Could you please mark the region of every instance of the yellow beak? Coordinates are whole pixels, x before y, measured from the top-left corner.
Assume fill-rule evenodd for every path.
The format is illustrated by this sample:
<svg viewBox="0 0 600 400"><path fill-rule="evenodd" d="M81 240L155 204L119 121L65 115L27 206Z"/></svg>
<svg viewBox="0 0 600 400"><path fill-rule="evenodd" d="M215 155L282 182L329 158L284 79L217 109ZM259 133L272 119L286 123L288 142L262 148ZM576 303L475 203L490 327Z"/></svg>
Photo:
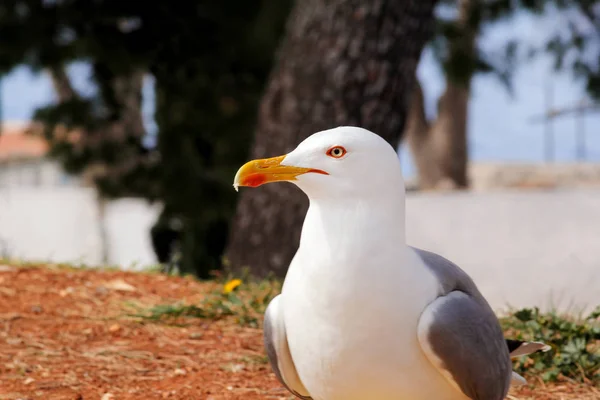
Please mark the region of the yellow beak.
<svg viewBox="0 0 600 400"><path fill-rule="evenodd" d="M295 180L297 176L307 173L316 173L328 175L327 172L321 170L308 168L283 165L280 164L286 156L282 156L264 159L259 159L250 161L243 165L238 171L235 176L233 185L237 192L239 186L257 187L266 183L281 181L291 181Z"/></svg>

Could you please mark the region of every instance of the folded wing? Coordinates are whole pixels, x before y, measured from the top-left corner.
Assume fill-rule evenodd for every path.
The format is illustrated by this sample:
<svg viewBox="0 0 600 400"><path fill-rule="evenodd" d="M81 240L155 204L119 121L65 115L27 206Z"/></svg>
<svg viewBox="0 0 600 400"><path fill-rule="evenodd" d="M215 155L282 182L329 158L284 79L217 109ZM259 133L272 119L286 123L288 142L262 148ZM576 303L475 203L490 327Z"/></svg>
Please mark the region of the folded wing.
<svg viewBox="0 0 600 400"><path fill-rule="evenodd" d="M293 394L297 397L304 400L313 400L299 378L290 353L283 319L280 310L280 295L277 295L270 303L265 313L264 324L264 343L271 366L279 381Z"/></svg>

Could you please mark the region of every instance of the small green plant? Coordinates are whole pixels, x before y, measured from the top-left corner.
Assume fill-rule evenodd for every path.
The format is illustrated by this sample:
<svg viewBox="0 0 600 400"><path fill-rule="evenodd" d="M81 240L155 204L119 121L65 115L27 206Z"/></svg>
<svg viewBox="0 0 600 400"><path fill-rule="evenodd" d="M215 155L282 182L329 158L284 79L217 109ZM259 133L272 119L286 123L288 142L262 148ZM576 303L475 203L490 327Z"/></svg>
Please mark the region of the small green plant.
<svg viewBox="0 0 600 400"><path fill-rule="evenodd" d="M154 320L171 320L183 317L202 318L214 320L225 318L234 318L238 324L243 326L258 327L269 302L280 290L280 282L273 280L245 283L238 279L230 279L207 295L199 304L191 305L176 304L172 305L157 305L144 312L136 314L134 316Z"/></svg>
<svg viewBox="0 0 600 400"><path fill-rule="evenodd" d="M143 315L146 318L154 320L159 320L165 318L192 317L202 318L206 318L206 312L201 308L194 305L168 304L163 305L158 305L153 307L149 309L147 313ZM141 316L139 313L137 316Z"/></svg>
<svg viewBox="0 0 600 400"><path fill-rule="evenodd" d="M562 378L588 383L600 384L600 307L586 317L579 320L559 315L555 313L541 313L538 308L519 310L500 320L508 337L524 340L542 341L552 347L551 351L523 357L515 360L515 370L519 373L538 375L545 381L555 381Z"/></svg>

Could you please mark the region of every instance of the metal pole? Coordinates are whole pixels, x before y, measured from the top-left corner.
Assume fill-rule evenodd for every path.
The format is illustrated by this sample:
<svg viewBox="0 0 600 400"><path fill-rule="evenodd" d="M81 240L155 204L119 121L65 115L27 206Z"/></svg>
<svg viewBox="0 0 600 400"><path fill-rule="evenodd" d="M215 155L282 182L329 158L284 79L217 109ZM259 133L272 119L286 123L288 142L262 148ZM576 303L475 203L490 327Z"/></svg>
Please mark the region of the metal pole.
<svg viewBox="0 0 600 400"><path fill-rule="evenodd" d="M554 151L554 144L553 121L553 114L552 103L553 91L552 84L548 83L546 87L546 108L545 131L545 154L546 162L550 163L553 161Z"/></svg>
<svg viewBox="0 0 600 400"><path fill-rule="evenodd" d="M586 146L584 110L583 103L578 109L575 117L576 121L577 153L578 160L582 161L586 159Z"/></svg>

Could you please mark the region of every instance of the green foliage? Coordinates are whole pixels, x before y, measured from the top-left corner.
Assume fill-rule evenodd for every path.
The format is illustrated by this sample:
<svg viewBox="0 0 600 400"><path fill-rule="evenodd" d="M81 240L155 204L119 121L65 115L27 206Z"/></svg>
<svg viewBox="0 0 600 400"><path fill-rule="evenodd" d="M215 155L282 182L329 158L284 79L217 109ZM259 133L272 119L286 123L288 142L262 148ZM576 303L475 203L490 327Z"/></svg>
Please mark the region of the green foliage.
<svg viewBox="0 0 600 400"><path fill-rule="evenodd" d="M510 92L512 91L511 80L512 74L516 66L516 56L517 42L511 39L498 49L484 49L478 44L478 39L484 28L506 20L514 15L516 10L511 2L507 0L495 0L482 2L470 0L447 0L441 2L438 7L435 33L430 45L433 51L434 57L442 68L447 79L455 83L467 85L475 74L490 74L500 80Z"/></svg>
<svg viewBox="0 0 600 400"><path fill-rule="evenodd" d="M503 0L501 1L492 1L491 4L496 3L503 9L500 14L504 16L525 12L535 15L552 18L555 22L553 31L547 32L548 36L545 43L541 46L531 44L520 38L518 46L525 49L531 58L543 53L549 54L554 58L554 69L571 71L573 76L584 81L588 92L596 100L600 99L600 53L599 49L600 41L600 14L595 0L532 0L510 1Z"/></svg>
<svg viewBox="0 0 600 400"><path fill-rule="evenodd" d="M238 280L231 280L223 285L218 285L216 289L210 292L199 304L191 305L178 304L172 305L158 305L147 310L136 314L134 316L149 320L173 323L180 323L182 318L200 318L214 320L219 320L225 318L233 318L240 326L259 327L265 310L272 298L280 292L281 284L277 281L267 281L243 283Z"/></svg>
<svg viewBox="0 0 600 400"><path fill-rule="evenodd" d="M437 30L431 44L432 49L447 78L457 83L468 83L471 77L477 73L491 74L499 79L512 92L511 76L517 66L525 62L527 58L518 58L518 50L524 50L531 58L543 53L552 55L555 69L571 71L573 76L584 81L588 92L594 99L600 99L600 16L596 0L489 0L485 1L465 0L442 0L439 5ZM509 38L503 45L492 51L481 48L475 39L473 48L469 48L469 37L478 37L484 29L498 22L504 22L522 13L552 18L557 22L542 46L535 45L520 37ZM467 23L461 22L459 8L461 3L468 4Z"/></svg>
<svg viewBox="0 0 600 400"><path fill-rule="evenodd" d="M145 70L149 59L148 52L138 50L131 39L138 34L122 29L124 21L136 17L135 8L122 2L106 1L93 2L78 0L56 1L22 0L0 1L0 37L7 38L0 46L0 72L5 72L20 64L27 65L36 71L49 70L61 85L57 102L42 107L33 118L44 123L44 132L51 145L51 155L61 161L69 173L89 172L90 166L95 168L95 182L106 197L141 196L152 199L156 197L157 185L151 181L155 173L156 159L142 144L144 133L142 124L132 125L132 111L124 108L136 108L130 103L142 88L133 85L124 92L123 87L133 81L134 71ZM93 81L97 88L96 95L84 96L74 90L64 70L73 61L86 61L92 65Z"/></svg>
<svg viewBox="0 0 600 400"><path fill-rule="evenodd" d="M553 381L564 377L578 381L587 383L591 381L600 386L600 306L597 310L582 320L578 320L553 313L540 313L539 309L523 309L515 312L501 320L507 336L514 339L544 342L552 347L551 351L523 357L515 361L515 370L520 373L527 373L541 376L545 381Z"/></svg>
<svg viewBox="0 0 600 400"><path fill-rule="evenodd" d="M59 101L39 109L34 118L44 124L44 133L51 145L51 153L71 173L87 173L105 197L135 196L163 202L164 211L158 224L167 224L172 218L181 221L181 271L208 279L210 270L219 268L237 198L230 185L236 169L246 158L249 149L259 102L292 1L288 0L243 1L239 0L174 2L161 0L151 2L70 0L52 1L28 0L7 0L0 2L0 38L11 38L0 43L0 73L8 71L19 64L25 64L37 71L51 71L60 86ZM158 127L157 148L148 149L144 145L145 130L141 123L141 79L144 74L155 78L156 120ZM87 62L92 68L91 80L96 88L95 93L85 96L73 90L65 70L74 61Z"/></svg>
<svg viewBox="0 0 600 400"><path fill-rule="evenodd" d="M589 0L545 0L542 11L553 13L561 22L551 36L543 49L533 49L538 51L543 50L554 57L554 67L558 70L570 70L574 77L581 79L586 83L587 92L596 100L600 99L600 67L597 63L600 59L600 52L597 48L600 44L600 14L598 13L597 2ZM540 8L536 8L534 12L540 12Z"/></svg>

